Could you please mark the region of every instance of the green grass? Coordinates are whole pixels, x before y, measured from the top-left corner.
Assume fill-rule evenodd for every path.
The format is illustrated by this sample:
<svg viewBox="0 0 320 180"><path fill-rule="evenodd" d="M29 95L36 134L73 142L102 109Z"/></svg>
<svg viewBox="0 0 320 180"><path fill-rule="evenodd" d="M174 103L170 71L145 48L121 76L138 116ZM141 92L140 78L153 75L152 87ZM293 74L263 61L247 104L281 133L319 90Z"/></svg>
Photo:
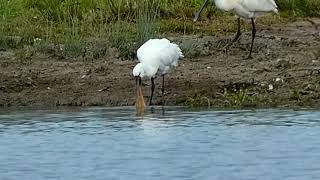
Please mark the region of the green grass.
<svg viewBox="0 0 320 180"><path fill-rule="evenodd" d="M319 17L320 15L320 10L319 12L320 6L320 1L318 0L276 0L277 3L279 7L280 11L282 11L283 15L292 16L314 16Z"/></svg>
<svg viewBox="0 0 320 180"><path fill-rule="evenodd" d="M105 54L100 52L102 43L105 49L111 47L118 49L120 56L124 58L129 58L134 56L134 52L146 39L157 37L163 34L169 33L190 34L210 34L230 32L234 30L233 17L228 13L224 13L216 9L213 5L208 7L203 15L201 23L193 23L192 18L195 12L202 4L204 0L89 0L0 0L0 49L25 49L52 54L59 56L72 57L85 56L92 53L87 53L88 49L95 51L95 47L99 49L98 55L92 55L93 58L98 58ZM283 17L288 17L292 18L309 16L320 17L320 0L276 0ZM265 24L276 22L280 18L269 18L269 23L266 19ZM36 38L41 39L41 44L35 42ZM227 16L223 18L218 18L221 16Z"/></svg>

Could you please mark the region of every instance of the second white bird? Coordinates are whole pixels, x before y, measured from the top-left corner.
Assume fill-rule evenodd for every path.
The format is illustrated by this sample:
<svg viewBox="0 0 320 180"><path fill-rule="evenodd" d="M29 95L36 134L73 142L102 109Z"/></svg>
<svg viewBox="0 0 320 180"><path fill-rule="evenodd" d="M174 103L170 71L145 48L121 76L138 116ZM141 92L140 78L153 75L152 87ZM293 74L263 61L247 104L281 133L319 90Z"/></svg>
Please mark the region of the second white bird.
<svg viewBox="0 0 320 180"><path fill-rule="evenodd" d="M227 53L228 47L229 47L236 41L238 40L241 34L240 25L240 17L247 19L251 19L252 27L252 38L250 50L248 57L249 58L251 58L252 50L256 32L255 22L255 18L259 16L263 15L269 12L273 12L278 13L277 6L274 0L214 0L216 7L224 11L233 11L238 17L237 19L238 29L237 33L233 40L225 46L225 50ZM200 10L196 15L193 21L197 21L201 14L203 10L209 1L210 0L205 0L205 1Z"/></svg>

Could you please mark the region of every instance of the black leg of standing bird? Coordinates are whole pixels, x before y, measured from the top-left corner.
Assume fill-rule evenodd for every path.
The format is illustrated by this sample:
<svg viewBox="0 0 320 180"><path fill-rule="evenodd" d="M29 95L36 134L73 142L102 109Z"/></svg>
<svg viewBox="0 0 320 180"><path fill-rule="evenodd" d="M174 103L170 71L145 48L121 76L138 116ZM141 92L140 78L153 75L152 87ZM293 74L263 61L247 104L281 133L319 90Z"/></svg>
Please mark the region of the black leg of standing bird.
<svg viewBox="0 0 320 180"><path fill-rule="evenodd" d="M151 78L151 92L149 104L151 107L152 103L152 100L155 87L154 80L154 78Z"/></svg>
<svg viewBox="0 0 320 180"><path fill-rule="evenodd" d="M237 27L238 29L236 34L233 40L227 44L224 48L226 55L227 55L228 48L235 42L240 38L241 34L241 22L239 16L237 19Z"/></svg>
<svg viewBox="0 0 320 180"><path fill-rule="evenodd" d="M162 104L164 107L164 73L162 76L162 89L161 87L162 95Z"/></svg>
<svg viewBox="0 0 320 180"><path fill-rule="evenodd" d="M255 37L256 33L256 31L255 22L253 18L251 18L252 28L252 38L250 50L249 54L247 58L247 59L251 59L253 57L251 55L252 53L254 42Z"/></svg>

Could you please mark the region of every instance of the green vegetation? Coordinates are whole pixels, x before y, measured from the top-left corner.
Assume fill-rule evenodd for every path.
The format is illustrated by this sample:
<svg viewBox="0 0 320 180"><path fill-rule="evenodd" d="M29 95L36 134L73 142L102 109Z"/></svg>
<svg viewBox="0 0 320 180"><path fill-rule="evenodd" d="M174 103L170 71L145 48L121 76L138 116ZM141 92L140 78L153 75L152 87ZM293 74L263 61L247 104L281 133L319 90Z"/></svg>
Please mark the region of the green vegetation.
<svg viewBox="0 0 320 180"><path fill-rule="evenodd" d="M320 5L320 1L318 0L276 0L280 10L284 12L281 14L288 16L302 16L306 17L315 16L319 17L320 15L320 10L319 12Z"/></svg>
<svg viewBox="0 0 320 180"><path fill-rule="evenodd" d="M211 104L210 98L200 95L200 93L193 93L195 94L191 94L186 97L182 104L185 106L192 107L206 107L210 108Z"/></svg>
<svg viewBox="0 0 320 180"><path fill-rule="evenodd" d="M208 7L202 18L202 22L193 24L192 19L194 13L202 4L204 0L9 0L0 0L0 49L5 49L9 48L20 49L19 54L26 53L28 57L38 52L45 53L61 57L75 57L98 58L104 56L107 48L112 47L118 49L121 57L127 58L132 57L136 48L147 39L159 36L164 33L199 34L210 34L230 32L233 31L234 26L232 22L233 17L228 13L224 13L216 9L212 6ZM282 13L283 17L320 16L320 0L278 0L277 2ZM262 20L264 24L279 22L279 18L275 15L266 20ZM224 18L214 18L223 15L227 16L227 20Z"/></svg>

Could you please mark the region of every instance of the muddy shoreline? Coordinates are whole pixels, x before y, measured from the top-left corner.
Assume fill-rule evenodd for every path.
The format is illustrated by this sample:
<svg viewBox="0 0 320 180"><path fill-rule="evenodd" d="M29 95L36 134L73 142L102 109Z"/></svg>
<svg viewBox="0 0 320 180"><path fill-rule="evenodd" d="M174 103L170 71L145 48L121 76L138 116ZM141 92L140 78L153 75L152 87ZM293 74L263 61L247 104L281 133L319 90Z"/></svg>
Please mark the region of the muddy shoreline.
<svg viewBox="0 0 320 180"><path fill-rule="evenodd" d="M165 100L166 105L208 106L215 107L268 107L285 106L320 107L320 31L307 21L298 21L287 25L272 27L258 26L257 36L253 53L253 59L245 60L250 44L250 32L244 32L240 41L230 48L228 58L221 49L226 42L232 38L232 33L228 36L215 37L205 36L186 36L176 35L169 38L174 41L181 44L186 56L175 70L166 77ZM134 105L134 79L131 74L132 69L137 62L130 60L121 60L110 50L104 58L92 61L79 58L71 58L63 59L46 55L35 55L28 59L18 59L12 50L0 50L0 106L7 107L32 106L121 106ZM156 79L155 104L161 104L161 78ZM144 94L147 101L150 91L150 82L144 82Z"/></svg>

